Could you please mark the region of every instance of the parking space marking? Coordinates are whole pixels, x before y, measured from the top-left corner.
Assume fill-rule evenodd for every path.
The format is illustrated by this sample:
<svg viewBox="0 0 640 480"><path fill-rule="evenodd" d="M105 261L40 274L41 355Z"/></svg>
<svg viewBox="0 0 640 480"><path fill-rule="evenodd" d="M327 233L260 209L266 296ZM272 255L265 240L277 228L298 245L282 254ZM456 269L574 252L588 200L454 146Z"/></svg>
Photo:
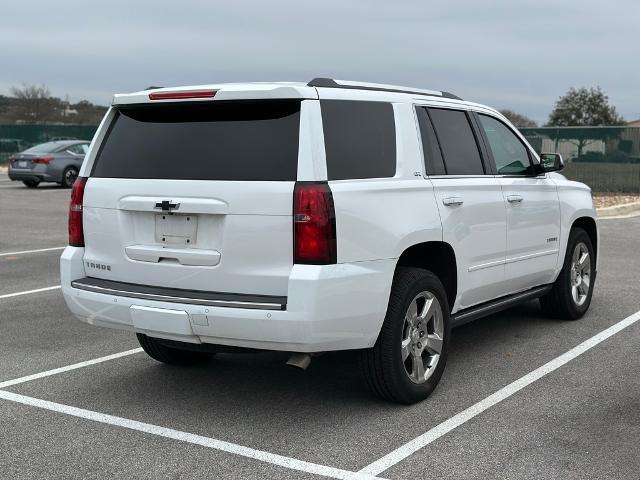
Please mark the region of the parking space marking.
<svg viewBox="0 0 640 480"><path fill-rule="evenodd" d="M61 288L61 285L55 285L57 286L53 286L47 287L31 290L0 295L0 300L13 297L43 292L59 289Z"/></svg>
<svg viewBox="0 0 640 480"><path fill-rule="evenodd" d="M222 451L298 471L344 480L367 479L380 478L364 473L350 471L304 461L211 438L142 422L74 407L0 390L0 399L6 400L51 411L110 425L124 428Z"/></svg>
<svg viewBox="0 0 640 480"><path fill-rule="evenodd" d="M0 253L0 257L9 256L14 256L28 254L36 253L53 251L62 250L67 247L63 246L62 246L60 247L42 248L38 249L18 251L14 252Z"/></svg>
<svg viewBox="0 0 640 480"><path fill-rule="evenodd" d="M142 352L142 347L130 350L121 352L74 364L22 377L11 380L0 382L0 389L24 383L33 380L44 378L53 375L66 372L93 365L120 358Z"/></svg>
<svg viewBox="0 0 640 480"><path fill-rule="evenodd" d="M441 437L451 431L477 416L486 410L508 398L532 383L552 372L624 329L640 320L640 310L630 316L597 334L568 351L522 377L445 421L360 470L360 473L366 473L372 475L380 474Z"/></svg>

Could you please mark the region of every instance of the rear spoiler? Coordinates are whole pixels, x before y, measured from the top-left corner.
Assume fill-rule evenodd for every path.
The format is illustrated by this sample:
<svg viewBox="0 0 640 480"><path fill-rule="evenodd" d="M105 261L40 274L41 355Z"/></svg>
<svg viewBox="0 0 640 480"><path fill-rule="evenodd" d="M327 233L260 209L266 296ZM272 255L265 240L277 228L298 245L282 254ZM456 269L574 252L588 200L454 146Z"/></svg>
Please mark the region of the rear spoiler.
<svg viewBox="0 0 640 480"><path fill-rule="evenodd" d="M293 84L249 84L224 84L180 87L152 88L128 94L117 94L113 96L112 106L132 104L174 102L182 100L198 101L242 100L275 99L318 99L317 89L305 85Z"/></svg>

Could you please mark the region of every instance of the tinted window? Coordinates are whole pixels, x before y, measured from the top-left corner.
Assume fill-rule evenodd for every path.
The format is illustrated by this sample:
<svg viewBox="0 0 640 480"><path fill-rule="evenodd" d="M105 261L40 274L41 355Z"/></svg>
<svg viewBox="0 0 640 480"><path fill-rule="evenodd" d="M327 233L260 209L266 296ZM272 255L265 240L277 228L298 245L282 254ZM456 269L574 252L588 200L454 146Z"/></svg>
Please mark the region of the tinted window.
<svg viewBox="0 0 640 480"><path fill-rule="evenodd" d="M448 175L475 175L484 174L482 162L477 144L469 121L465 112L452 110L430 108L429 111L443 154Z"/></svg>
<svg viewBox="0 0 640 480"><path fill-rule="evenodd" d="M37 145L36 145L24 151L23 153L31 153L35 154L46 153L52 153L61 147L61 144L56 142L49 142Z"/></svg>
<svg viewBox="0 0 640 480"><path fill-rule="evenodd" d="M88 145L86 144L77 144L75 145L71 145L67 150L75 154L80 155L85 155L88 150Z"/></svg>
<svg viewBox="0 0 640 480"><path fill-rule="evenodd" d="M394 177L396 169L395 121L392 105L388 103L338 100L322 100L321 105L328 176L328 180L375 178Z"/></svg>
<svg viewBox="0 0 640 480"><path fill-rule="evenodd" d="M521 141L506 125L494 118L484 115L479 115L482 127L488 139L491 150L496 166L498 174L523 174L528 173L530 164L528 152L525 146Z"/></svg>
<svg viewBox="0 0 640 480"><path fill-rule="evenodd" d="M92 175L98 177L200 180L248 180L295 181L297 174L298 140L300 101L226 102L141 105L120 109L98 154Z"/></svg>
<svg viewBox="0 0 640 480"><path fill-rule="evenodd" d="M421 135L426 171L428 175L443 175L446 173L441 152L436 135L428 115L426 107L416 107L417 114Z"/></svg>

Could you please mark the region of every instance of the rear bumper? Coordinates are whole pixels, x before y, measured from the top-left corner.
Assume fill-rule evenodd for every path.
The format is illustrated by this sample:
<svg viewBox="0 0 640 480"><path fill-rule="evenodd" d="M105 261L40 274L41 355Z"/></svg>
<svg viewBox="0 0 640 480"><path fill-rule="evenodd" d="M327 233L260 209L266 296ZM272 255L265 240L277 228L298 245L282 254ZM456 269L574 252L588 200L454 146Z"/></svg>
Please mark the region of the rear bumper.
<svg viewBox="0 0 640 480"><path fill-rule="evenodd" d="M23 170L17 169L8 169L8 175L10 179L16 181L33 180L33 179L46 182L51 182L60 181L48 173L44 171Z"/></svg>
<svg viewBox="0 0 640 480"><path fill-rule="evenodd" d="M217 306L214 301L228 301L228 297L213 297L213 304L197 295L148 287L127 288L119 285L106 291L86 287L87 282L104 288L104 283L87 281L82 259L84 252L83 248L67 247L61 258L61 278L65 301L76 317L90 324L135 331L157 337L192 343L205 343L272 350L306 352L368 348L375 343L385 315L396 261L392 259L323 266L295 265L289 278L287 297L240 296L231 300L247 300L250 305ZM150 297L148 293L165 296ZM264 309L258 305L264 301Z"/></svg>

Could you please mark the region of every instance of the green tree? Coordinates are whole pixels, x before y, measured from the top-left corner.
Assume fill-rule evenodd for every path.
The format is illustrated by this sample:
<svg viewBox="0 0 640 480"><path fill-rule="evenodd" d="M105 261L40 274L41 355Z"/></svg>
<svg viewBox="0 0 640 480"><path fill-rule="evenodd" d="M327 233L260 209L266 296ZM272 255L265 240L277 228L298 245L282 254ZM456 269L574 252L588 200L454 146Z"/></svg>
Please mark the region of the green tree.
<svg viewBox="0 0 640 480"><path fill-rule="evenodd" d="M592 88L588 89L584 87L578 88L571 87L566 94L558 99L552 112L549 117L548 126L615 126L624 124L624 119L617 112L614 106L610 105L608 97L600 87Z"/></svg>
<svg viewBox="0 0 640 480"><path fill-rule="evenodd" d="M547 126L557 126L561 127L576 126L616 126L625 124L623 117L617 113L615 106L610 105L608 97L600 87L590 88L583 87L579 88L571 87L566 94L558 99L553 110L550 114ZM581 156L584 148L595 140L585 128L578 137L571 140L578 148L577 157Z"/></svg>
<svg viewBox="0 0 640 480"><path fill-rule="evenodd" d="M506 117L514 126L519 127L536 127L538 126L536 122L528 117L508 109L504 109L499 112Z"/></svg>

